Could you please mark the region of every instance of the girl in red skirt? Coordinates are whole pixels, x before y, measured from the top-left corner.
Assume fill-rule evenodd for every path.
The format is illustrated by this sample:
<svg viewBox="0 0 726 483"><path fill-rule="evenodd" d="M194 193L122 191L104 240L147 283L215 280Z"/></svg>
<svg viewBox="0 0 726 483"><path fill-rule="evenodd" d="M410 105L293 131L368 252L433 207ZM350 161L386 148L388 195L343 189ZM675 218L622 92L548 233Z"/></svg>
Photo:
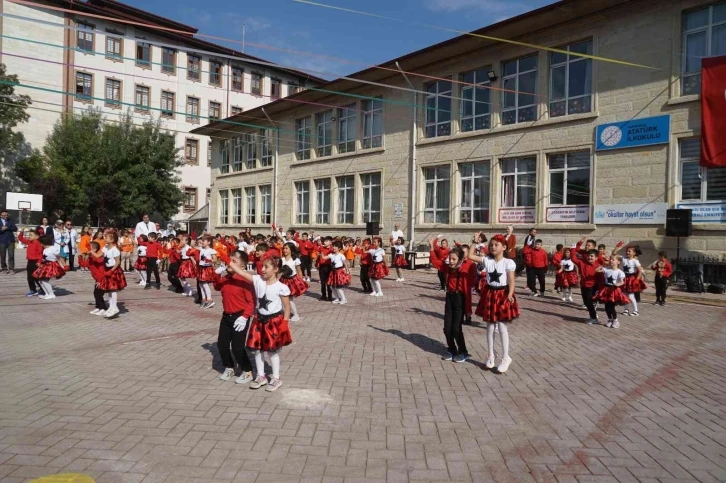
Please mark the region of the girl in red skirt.
<svg viewBox="0 0 726 483"><path fill-rule="evenodd" d="M560 288L562 296L562 301L573 302L572 295L572 287L577 286L579 282L579 278L576 269L575 264L571 258L571 249L565 247L562 253L562 258L558 261L559 269L556 276L556 285Z"/></svg>
<svg viewBox="0 0 726 483"><path fill-rule="evenodd" d="M178 249L181 259L177 276L180 280L184 289L184 293L186 297L192 297L194 292L191 286L186 280L196 278L196 262L194 258L194 251L188 244L189 239L186 235L182 235L179 237L180 241L180 245Z"/></svg>
<svg viewBox="0 0 726 483"><path fill-rule="evenodd" d="M54 278L59 279L65 275L66 271L64 268L66 263L65 259L60 256L60 247L56 245L53 234L40 236L40 242L43 247L42 260L40 264L33 273L33 277L37 279L45 294L38 297L44 300L51 300L56 298L50 280Z"/></svg>
<svg viewBox="0 0 726 483"><path fill-rule="evenodd" d="M405 253L406 252L404 239L400 236L395 242L394 246L395 254L394 258L392 262L392 266L396 268L397 277L396 282L404 282L405 280L402 274L401 268L409 267L406 260Z"/></svg>
<svg viewBox="0 0 726 483"><path fill-rule="evenodd" d="M642 254L638 245L628 245L626 248L626 258L622 262L622 270L625 275L625 281L623 290L627 295L630 300L631 310L626 309L623 313L625 315L638 316L638 304L640 300L640 293L647 287L643 280L643 273L641 265L637 257ZM614 256L622 244L621 242L613 251Z"/></svg>
<svg viewBox="0 0 726 483"><path fill-rule="evenodd" d="M511 259L505 258L506 240L503 235L496 235L489 240L489 255L480 257L470 252L469 258L478 263L482 263L486 272L487 282L482 291L480 300L475 313L483 318L487 325L488 356L485 365L489 369L495 368L495 356L494 346L495 328L499 332L503 355L500 363L497 368L500 373L506 372L512 361L509 352L509 346L508 325L521 314L514 294L515 288L515 277L516 263Z"/></svg>
<svg viewBox="0 0 726 483"><path fill-rule="evenodd" d="M385 250L381 248L382 242L380 237L373 237L372 242L372 246L368 251L371 257L372 262L369 268L369 277L372 281L372 285L373 291L370 296L383 296L380 280L388 276L390 272L388 267L385 262Z"/></svg>
<svg viewBox="0 0 726 483"><path fill-rule="evenodd" d="M344 293L343 288L350 284L351 278L349 271L346 265L346 258L343 252L343 244L339 241L332 242L332 253L327 256L331 262L331 273L328 279L328 283L332 290L333 294L333 304L347 304L347 300Z"/></svg>
<svg viewBox="0 0 726 483"><path fill-rule="evenodd" d="M137 248L137 256L136 260L134 264L134 268L137 272L140 278L139 286L146 286L147 268L147 249L146 245L139 244ZM148 236L143 234L139 236L139 240L143 243L148 243Z"/></svg>
<svg viewBox="0 0 726 483"><path fill-rule="evenodd" d="M630 299L624 294L620 288L624 286L626 275L619 268L621 261L621 257L617 255L612 255L609 260L609 268L599 267L595 270L604 275L605 284L592 299L604 303L608 319L606 327L615 328L619 328L620 324L617 317L616 305L626 305L630 303Z"/></svg>
<svg viewBox="0 0 726 483"><path fill-rule="evenodd" d="M283 265L289 269L289 274L283 275L280 280L284 284L290 289L291 294L290 296L291 322L295 322L300 320L296 305L293 299L302 295L309 289L309 284L304 280L302 272L302 266L298 249L293 243L285 243L282 249L283 259Z"/></svg>
<svg viewBox="0 0 726 483"><path fill-rule="evenodd" d="M127 285L126 279L121 266L121 253L118 247L118 234L114 231L109 231L104 235L105 245L103 249L105 260L105 272L104 277L99 283L99 288L109 294L109 306L104 315L105 318L113 318L119 314L119 310L117 306L117 292L124 289Z"/></svg>
<svg viewBox="0 0 726 483"><path fill-rule="evenodd" d="M201 300L200 308L204 309L213 307L215 304L212 298L211 289L209 284L214 281L215 277L214 264L217 259L217 251L210 247L214 239L209 234L201 239L201 244L200 255L197 273L197 278L201 292L200 298Z"/></svg>
<svg viewBox="0 0 726 483"><path fill-rule="evenodd" d="M262 275L253 274L248 272L233 258L230 263L230 269L253 284L257 301L256 315L250 325L247 345L254 353L257 375L250 385L250 389L258 389L263 386L267 386L266 391L276 391L282 384L280 377L280 348L293 343L289 327L290 304L289 303L290 289L278 280L283 267L281 257L272 256L263 260L261 268ZM263 356L268 356L272 370L272 376L269 383L264 371L264 363Z"/></svg>

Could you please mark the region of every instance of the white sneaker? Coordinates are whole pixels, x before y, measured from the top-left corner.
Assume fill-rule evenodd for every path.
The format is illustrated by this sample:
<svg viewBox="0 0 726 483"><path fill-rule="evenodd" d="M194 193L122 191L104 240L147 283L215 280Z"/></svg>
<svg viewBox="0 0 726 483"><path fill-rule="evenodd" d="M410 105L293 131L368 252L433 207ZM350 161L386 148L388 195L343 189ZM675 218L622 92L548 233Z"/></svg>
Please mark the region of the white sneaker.
<svg viewBox="0 0 726 483"><path fill-rule="evenodd" d="M250 387L250 389L259 389L259 388L268 384L268 381L265 375L259 375L251 382Z"/></svg>
<svg viewBox="0 0 726 483"><path fill-rule="evenodd" d="M94 315L101 316L105 316L107 311L108 310L100 310L99 308L99 312L96 314Z"/></svg>
<svg viewBox="0 0 726 483"><path fill-rule="evenodd" d="M512 362L512 358L511 357L507 357L502 359L502 360L497 368L498 372L503 373L507 371L509 367Z"/></svg>
<svg viewBox="0 0 726 483"><path fill-rule="evenodd" d="M54 295L47 295L38 297L44 300L52 300L56 298L56 296Z"/></svg>
<svg viewBox="0 0 726 483"><path fill-rule="evenodd" d="M493 354L489 355L486 361L485 366L487 369L491 369L495 367L495 357L497 357Z"/></svg>
<svg viewBox="0 0 726 483"><path fill-rule="evenodd" d="M403 277L401 277L400 280L401 282L405 282L405 278Z"/></svg>
<svg viewBox="0 0 726 483"><path fill-rule="evenodd" d="M623 313L623 315L628 316L630 315L630 313L628 309L625 309Z"/></svg>
<svg viewBox="0 0 726 483"><path fill-rule="evenodd" d="M560 299L564 302L567 302L567 297L562 297L562 299Z"/></svg>
<svg viewBox="0 0 726 483"><path fill-rule="evenodd" d="M105 318L109 319L114 317L119 314L119 309L115 309L109 308L104 315Z"/></svg>
<svg viewBox="0 0 726 483"><path fill-rule="evenodd" d="M371 291L370 296L374 297L377 296L377 292L372 292Z"/></svg>
<svg viewBox="0 0 726 483"><path fill-rule="evenodd" d="M568 303L569 302L573 302L573 300L571 296L567 298Z"/></svg>
<svg viewBox="0 0 726 483"><path fill-rule="evenodd" d="M278 378L271 377L269 383L266 388L267 393L268 392L273 392L277 390L278 388L282 386L282 381Z"/></svg>
<svg viewBox="0 0 726 483"><path fill-rule="evenodd" d="M243 372L239 377L235 379L235 383L238 384L245 384L250 382L254 379L253 378L252 372Z"/></svg>
<svg viewBox="0 0 726 483"><path fill-rule="evenodd" d="M211 308L215 306L215 302L210 300L211 301L208 301L205 308Z"/></svg>
<svg viewBox="0 0 726 483"><path fill-rule="evenodd" d="M140 286L145 286L146 284L146 282L142 280L137 284Z"/></svg>
<svg viewBox="0 0 726 483"><path fill-rule="evenodd" d="M334 299L332 302L332 304L338 304L342 303L337 299Z"/></svg>
<svg viewBox="0 0 726 483"><path fill-rule="evenodd" d="M343 299L345 300L340 301L339 303L340 305L344 305L348 303L347 300Z"/></svg>
<svg viewBox="0 0 726 483"><path fill-rule="evenodd" d="M92 315L98 315L101 310L99 309L95 309L89 312Z"/></svg>
<svg viewBox="0 0 726 483"><path fill-rule="evenodd" d="M235 373L233 368L226 368L224 372L219 376L219 379L223 381L228 381L234 378Z"/></svg>
<svg viewBox="0 0 726 483"><path fill-rule="evenodd" d="M383 297L383 293L381 292L379 292L374 295L378 297Z"/></svg>
<svg viewBox="0 0 726 483"><path fill-rule="evenodd" d="M299 315L295 315L290 318L290 322L296 322L300 320L300 319Z"/></svg>

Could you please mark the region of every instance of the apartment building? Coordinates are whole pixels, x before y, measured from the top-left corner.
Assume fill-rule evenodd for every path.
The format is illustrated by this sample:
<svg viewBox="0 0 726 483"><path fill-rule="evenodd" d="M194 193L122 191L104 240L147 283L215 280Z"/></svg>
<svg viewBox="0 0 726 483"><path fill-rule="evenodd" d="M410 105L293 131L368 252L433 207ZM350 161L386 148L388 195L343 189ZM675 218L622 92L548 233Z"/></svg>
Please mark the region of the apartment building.
<svg viewBox="0 0 726 483"><path fill-rule="evenodd" d="M440 233L461 242L470 240L474 231L501 232L511 224L519 234L534 226L547 246L575 243L584 234L613 247L620 239L640 244L650 261L657 249L675 249L676 239L665 235L665 209L677 207L692 208L694 234L681 241L684 253L722 256L726 247L726 169L700 168L700 58L726 54L726 2L709 0L565 0L476 31L479 35L519 41L519 45L463 35L349 76L365 83L342 79L291 97L308 105L279 100L264 107L273 123L260 122L256 129L236 128L223 119L193 130L193 134L213 136L211 222L214 231L233 233L246 226L262 230L272 221L287 228L362 236L369 221L381 223L384 235L398 222L415 245ZM533 48L534 44L558 49L554 51ZM621 59L625 64L601 59ZM259 117L260 108L249 112Z"/></svg>
<svg viewBox="0 0 726 483"><path fill-rule="evenodd" d="M8 72L19 75L18 93L29 95L33 101L29 122L19 127L33 147L40 148L62 113L78 113L90 108L99 108L111 122L130 110L135 122L142 123L150 119L161 119L162 127L174 133L185 162L180 175L185 196L183 205L175 220L182 222L209 202L211 137L189 133L193 129L214 120L239 114L324 81L299 71L278 67L270 62L196 37L197 29L113 0L37 0L31 5L2 0L0 12L0 62L6 63ZM161 29L141 27L135 23L154 25Z"/></svg>

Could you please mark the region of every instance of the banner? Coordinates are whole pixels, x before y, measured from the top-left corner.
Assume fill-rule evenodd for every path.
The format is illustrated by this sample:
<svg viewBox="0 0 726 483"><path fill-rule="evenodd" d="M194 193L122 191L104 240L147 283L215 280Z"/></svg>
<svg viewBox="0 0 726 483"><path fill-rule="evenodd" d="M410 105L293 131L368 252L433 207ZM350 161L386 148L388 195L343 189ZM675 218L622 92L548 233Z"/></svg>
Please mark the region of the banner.
<svg viewBox="0 0 726 483"><path fill-rule="evenodd" d="M595 205L594 210L594 223L598 224L621 225L641 224L656 225L664 225L666 221L666 214L668 207L668 203L660 202L654 203L617 204L609 205Z"/></svg>
<svg viewBox="0 0 726 483"><path fill-rule="evenodd" d="M701 107L702 111L701 138L701 148L700 165L709 168L726 167L726 136L723 129L726 125L726 56L702 59Z"/></svg>
<svg viewBox="0 0 726 483"><path fill-rule="evenodd" d="M511 224L526 223L530 224L535 222L535 208L500 208L498 214L498 222L500 223Z"/></svg>
<svg viewBox="0 0 726 483"><path fill-rule="evenodd" d="M596 151L611 150L661 144L668 144L670 140L670 114L651 117L634 119L606 124L596 126Z"/></svg>
<svg viewBox="0 0 726 483"><path fill-rule="evenodd" d="M692 212L692 223L726 223L726 203L683 203L677 205L677 208L686 209L690 209Z"/></svg>
<svg viewBox="0 0 726 483"><path fill-rule="evenodd" d="M590 217L590 207L587 205L583 205L579 206L570 206L548 207L546 211L546 222L567 223L588 222Z"/></svg>

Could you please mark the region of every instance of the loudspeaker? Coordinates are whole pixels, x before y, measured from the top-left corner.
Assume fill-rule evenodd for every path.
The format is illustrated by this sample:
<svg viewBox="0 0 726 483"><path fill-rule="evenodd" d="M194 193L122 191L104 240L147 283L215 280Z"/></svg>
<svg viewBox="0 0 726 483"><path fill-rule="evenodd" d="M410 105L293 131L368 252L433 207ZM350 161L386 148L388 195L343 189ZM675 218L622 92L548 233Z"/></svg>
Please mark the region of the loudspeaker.
<svg viewBox="0 0 726 483"><path fill-rule="evenodd" d="M380 227L378 222L367 222L366 225L366 236L378 236L380 231Z"/></svg>
<svg viewBox="0 0 726 483"><path fill-rule="evenodd" d="M666 226L666 236L689 237L692 233L692 210L688 209L667 209Z"/></svg>

